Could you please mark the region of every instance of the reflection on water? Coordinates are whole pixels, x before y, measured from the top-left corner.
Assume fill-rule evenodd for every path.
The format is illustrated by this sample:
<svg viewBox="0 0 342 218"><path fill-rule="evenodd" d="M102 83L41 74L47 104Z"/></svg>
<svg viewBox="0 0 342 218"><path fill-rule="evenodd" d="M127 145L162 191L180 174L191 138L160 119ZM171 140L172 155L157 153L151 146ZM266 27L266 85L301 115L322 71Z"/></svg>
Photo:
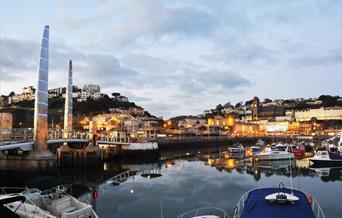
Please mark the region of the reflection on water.
<svg viewBox="0 0 342 218"><path fill-rule="evenodd" d="M1 180L2 186L7 185L23 186L24 181L33 176L49 174L58 177L69 179L74 183L82 185L87 188L80 189L76 195L83 201L91 203L101 217L161 217L161 212L165 218L174 217L190 209L209 206L219 207L227 211L232 212L238 200L243 193L255 187L276 186L281 182L290 187L290 177L292 173L294 188L310 193L318 199L327 217L340 217L342 213L342 168L310 168L308 160L262 162L256 163L248 161L226 158L218 153L209 153L202 152L187 153L176 155L164 156L160 162L152 163L123 162L105 163L102 169L93 170L89 169L72 169L60 171L56 169L49 172L0 172Z"/></svg>

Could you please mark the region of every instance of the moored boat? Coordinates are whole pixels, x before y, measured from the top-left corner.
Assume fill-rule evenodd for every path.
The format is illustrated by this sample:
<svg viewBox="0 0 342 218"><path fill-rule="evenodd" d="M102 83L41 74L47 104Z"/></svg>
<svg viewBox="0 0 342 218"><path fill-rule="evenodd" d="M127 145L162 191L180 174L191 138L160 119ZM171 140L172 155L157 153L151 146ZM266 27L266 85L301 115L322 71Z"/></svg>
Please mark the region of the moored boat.
<svg viewBox="0 0 342 218"><path fill-rule="evenodd" d="M266 148L258 154L255 157L256 160L261 161L268 160L266 161L275 160L285 160L294 159L294 155L292 152L292 148L290 147L292 146L279 144L274 148L270 148L268 147Z"/></svg>
<svg viewBox="0 0 342 218"><path fill-rule="evenodd" d="M309 159L315 166L323 166L327 167L332 166L330 167L338 166L342 166L342 152L336 151L337 152L325 151L318 151L314 157Z"/></svg>
<svg viewBox="0 0 342 218"><path fill-rule="evenodd" d="M244 148L241 144L237 143L238 144L234 144L233 146L228 148L228 151L229 157L234 158L244 158L245 152Z"/></svg>
<svg viewBox="0 0 342 218"><path fill-rule="evenodd" d="M159 157L159 147L157 142L149 142L145 141L137 142L126 142L104 141L97 141L97 144L103 149L107 149L111 151L107 154L110 156L122 158L139 158L141 159L146 158L152 159L150 158L158 159Z"/></svg>
<svg viewBox="0 0 342 218"><path fill-rule="evenodd" d="M260 153L262 150L262 148L258 146L250 146L252 147L247 147L245 150L245 156L246 158L253 157Z"/></svg>
<svg viewBox="0 0 342 218"><path fill-rule="evenodd" d="M310 195L303 192L299 190L290 189L286 188L282 185L277 188L260 188L254 189L242 195L242 196L238 202L236 209L235 207L233 218L257 218L255 217L272 218L276 217L279 218L318 218L316 217L325 218L324 214L318 202Z"/></svg>
<svg viewBox="0 0 342 218"><path fill-rule="evenodd" d="M74 197L66 193L64 189L56 188L50 189L45 191L41 191L35 188L30 189L26 188L14 188L9 187L5 188L1 188L2 192L0 196L0 202L6 202L1 205L5 207L20 217L27 218L31 217L46 218L76 218L80 217L97 218L98 216L92 208L92 206L79 201ZM5 190L21 190L21 192L7 194ZM13 199L10 202L9 199Z"/></svg>

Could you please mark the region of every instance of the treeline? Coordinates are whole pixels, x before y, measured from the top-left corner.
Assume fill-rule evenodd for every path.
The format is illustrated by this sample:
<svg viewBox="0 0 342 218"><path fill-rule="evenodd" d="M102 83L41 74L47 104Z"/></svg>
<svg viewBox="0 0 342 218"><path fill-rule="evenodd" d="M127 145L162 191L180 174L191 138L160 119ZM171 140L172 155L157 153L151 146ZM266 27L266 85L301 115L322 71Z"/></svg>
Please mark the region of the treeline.
<svg viewBox="0 0 342 218"><path fill-rule="evenodd" d="M90 116L103 113L109 113L111 108L128 109L134 107L139 107L133 102L124 102L118 101L105 95L102 98L96 99L89 98L85 101L79 102L74 98L73 105L73 114L75 117ZM13 127L18 128L22 127L24 128L33 127L34 100L24 100L1 108L0 112L7 112L13 114ZM50 123L61 125L63 124L63 118L65 102L65 99L61 97L48 98L48 118ZM151 116L148 112L144 112L146 116Z"/></svg>

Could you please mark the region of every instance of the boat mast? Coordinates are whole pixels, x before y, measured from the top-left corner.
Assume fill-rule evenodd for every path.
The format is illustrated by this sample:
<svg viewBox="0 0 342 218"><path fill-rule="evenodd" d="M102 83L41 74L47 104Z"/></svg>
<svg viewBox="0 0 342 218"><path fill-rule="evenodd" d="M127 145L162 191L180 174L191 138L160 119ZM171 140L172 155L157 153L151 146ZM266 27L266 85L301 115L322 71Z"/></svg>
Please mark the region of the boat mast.
<svg viewBox="0 0 342 218"><path fill-rule="evenodd" d="M293 195L293 185L292 170L291 155L289 156L290 168L290 183L291 195ZM292 152L292 148L290 151Z"/></svg>

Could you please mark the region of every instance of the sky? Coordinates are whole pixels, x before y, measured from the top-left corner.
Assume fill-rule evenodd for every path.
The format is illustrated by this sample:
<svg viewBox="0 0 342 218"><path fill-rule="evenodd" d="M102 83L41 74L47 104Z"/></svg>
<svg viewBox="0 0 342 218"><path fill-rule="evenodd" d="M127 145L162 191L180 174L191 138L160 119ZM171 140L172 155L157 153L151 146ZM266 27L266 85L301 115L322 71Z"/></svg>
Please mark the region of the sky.
<svg viewBox="0 0 342 218"><path fill-rule="evenodd" d="M273 99L305 97L317 97L323 94L342 95L342 0L209 0L168 1L164 0L117 0L113 1L97 0L50 0L0 1L0 94L8 95L10 91L20 92L22 87L32 85L36 86L40 42L44 25L50 26L49 89L66 85L69 58L73 60L73 69L74 83L80 87L87 83L100 84L103 93L119 92L155 115L167 118L179 115L198 114L219 104L249 100L256 96Z"/></svg>

